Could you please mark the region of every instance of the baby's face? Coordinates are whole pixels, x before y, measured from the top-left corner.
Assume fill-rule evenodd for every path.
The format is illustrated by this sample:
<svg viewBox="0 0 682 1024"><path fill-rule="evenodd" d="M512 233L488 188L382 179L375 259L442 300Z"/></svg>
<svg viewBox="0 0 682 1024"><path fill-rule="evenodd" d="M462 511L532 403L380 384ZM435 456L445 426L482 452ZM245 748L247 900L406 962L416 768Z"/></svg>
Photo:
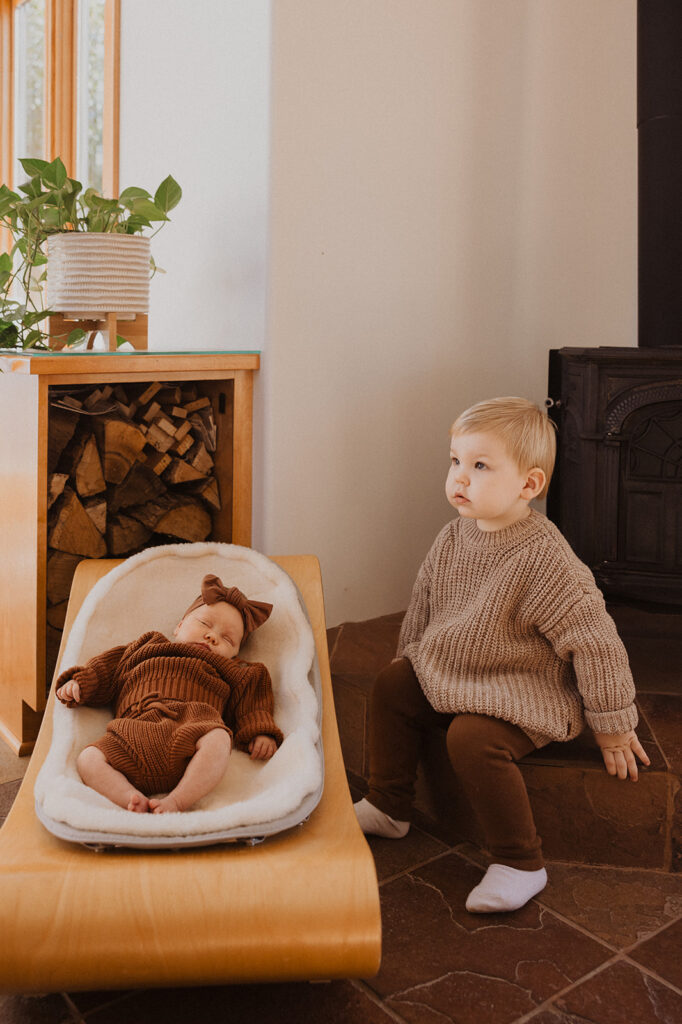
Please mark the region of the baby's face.
<svg viewBox="0 0 682 1024"><path fill-rule="evenodd" d="M238 654L244 634L244 625L241 613L232 605L221 601L210 605L202 605L187 614L176 627L173 634L176 642L191 643L200 645L225 658L233 658Z"/></svg>

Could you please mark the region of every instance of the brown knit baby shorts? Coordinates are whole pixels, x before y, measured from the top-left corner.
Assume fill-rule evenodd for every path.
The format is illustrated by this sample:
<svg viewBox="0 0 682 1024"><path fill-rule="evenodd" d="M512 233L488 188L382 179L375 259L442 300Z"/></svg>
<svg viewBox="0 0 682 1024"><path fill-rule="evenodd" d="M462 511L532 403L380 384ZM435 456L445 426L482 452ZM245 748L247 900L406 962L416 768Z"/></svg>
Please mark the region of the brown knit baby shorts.
<svg viewBox="0 0 682 1024"><path fill-rule="evenodd" d="M92 745L101 750L109 764L124 775L142 793L147 796L169 792L178 784L196 750L196 742L212 729L221 728L231 734L217 710L206 704L169 700L164 702L165 708L151 708L138 717L113 719L108 723L106 735Z"/></svg>

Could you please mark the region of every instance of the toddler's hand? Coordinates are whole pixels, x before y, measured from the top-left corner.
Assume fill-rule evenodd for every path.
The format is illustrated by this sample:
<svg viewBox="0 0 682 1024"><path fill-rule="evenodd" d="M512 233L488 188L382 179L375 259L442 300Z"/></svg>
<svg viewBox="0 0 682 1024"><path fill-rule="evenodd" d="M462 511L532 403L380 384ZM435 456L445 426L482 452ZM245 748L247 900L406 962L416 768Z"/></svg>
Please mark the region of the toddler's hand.
<svg viewBox="0 0 682 1024"><path fill-rule="evenodd" d="M80 688L78 683L74 680L70 680L55 691L57 698L65 704L79 703L80 699Z"/></svg>
<svg viewBox="0 0 682 1024"><path fill-rule="evenodd" d="M258 759L267 760L271 758L277 749L277 744L273 737L266 735L258 735L249 743L249 750L251 759Z"/></svg>
<svg viewBox="0 0 682 1024"><path fill-rule="evenodd" d="M621 779L627 779L628 775L635 782L638 777L638 770L635 753L646 767L650 764L650 760L640 743L634 730L618 734L595 733L595 738L600 748L607 772L611 775L616 775Z"/></svg>

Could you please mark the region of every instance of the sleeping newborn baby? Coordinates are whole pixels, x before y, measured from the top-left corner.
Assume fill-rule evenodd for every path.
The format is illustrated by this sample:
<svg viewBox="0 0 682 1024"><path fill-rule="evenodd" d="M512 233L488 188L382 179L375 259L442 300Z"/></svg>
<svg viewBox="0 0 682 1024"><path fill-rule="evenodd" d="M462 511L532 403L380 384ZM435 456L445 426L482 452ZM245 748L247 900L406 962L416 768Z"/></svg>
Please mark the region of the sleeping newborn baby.
<svg viewBox="0 0 682 1024"><path fill-rule="evenodd" d="M270 676L264 664L242 662L237 656L244 639L268 619L273 605L249 600L237 587L226 588L216 575L206 575L202 581L201 594L185 612L169 641L161 632L149 631L130 644L116 647L62 673L57 680L56 697L69 707L113 704L114 714L104 736L78 754L77 768L83 782L118 805L136 813L187 811L220 782L227 767L233 743L255 759L268 760L284 739L272 716L274 703Z"/></svg>

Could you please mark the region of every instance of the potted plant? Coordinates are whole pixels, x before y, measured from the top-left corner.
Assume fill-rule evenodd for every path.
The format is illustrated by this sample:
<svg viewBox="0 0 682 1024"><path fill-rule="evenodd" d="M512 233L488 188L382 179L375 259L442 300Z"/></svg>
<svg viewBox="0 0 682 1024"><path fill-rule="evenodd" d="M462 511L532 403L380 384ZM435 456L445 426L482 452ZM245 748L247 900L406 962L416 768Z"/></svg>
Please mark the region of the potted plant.
<svg viewBox="0 0 682 1024"><path fill-rule="evenodd" d="M0 185L0 222L12 235L12 249L0 255L0 348L50 348L50 335L44 323L51 314L59 311L83 318L99 313L146 313L149 277L157 270L149 251L150 239L169 220L168 213L181 201L182 189L170 175L160 184L153 196L141 187L126 188L117 199L107 199L68 176L63 160L22 159L20 163L30 179L16 191ZM85 338L85 332L79 328L61 340L71 345ZM44 301L45 281L48 301ZM147 234L158 223L156 230Z"/></svg>

